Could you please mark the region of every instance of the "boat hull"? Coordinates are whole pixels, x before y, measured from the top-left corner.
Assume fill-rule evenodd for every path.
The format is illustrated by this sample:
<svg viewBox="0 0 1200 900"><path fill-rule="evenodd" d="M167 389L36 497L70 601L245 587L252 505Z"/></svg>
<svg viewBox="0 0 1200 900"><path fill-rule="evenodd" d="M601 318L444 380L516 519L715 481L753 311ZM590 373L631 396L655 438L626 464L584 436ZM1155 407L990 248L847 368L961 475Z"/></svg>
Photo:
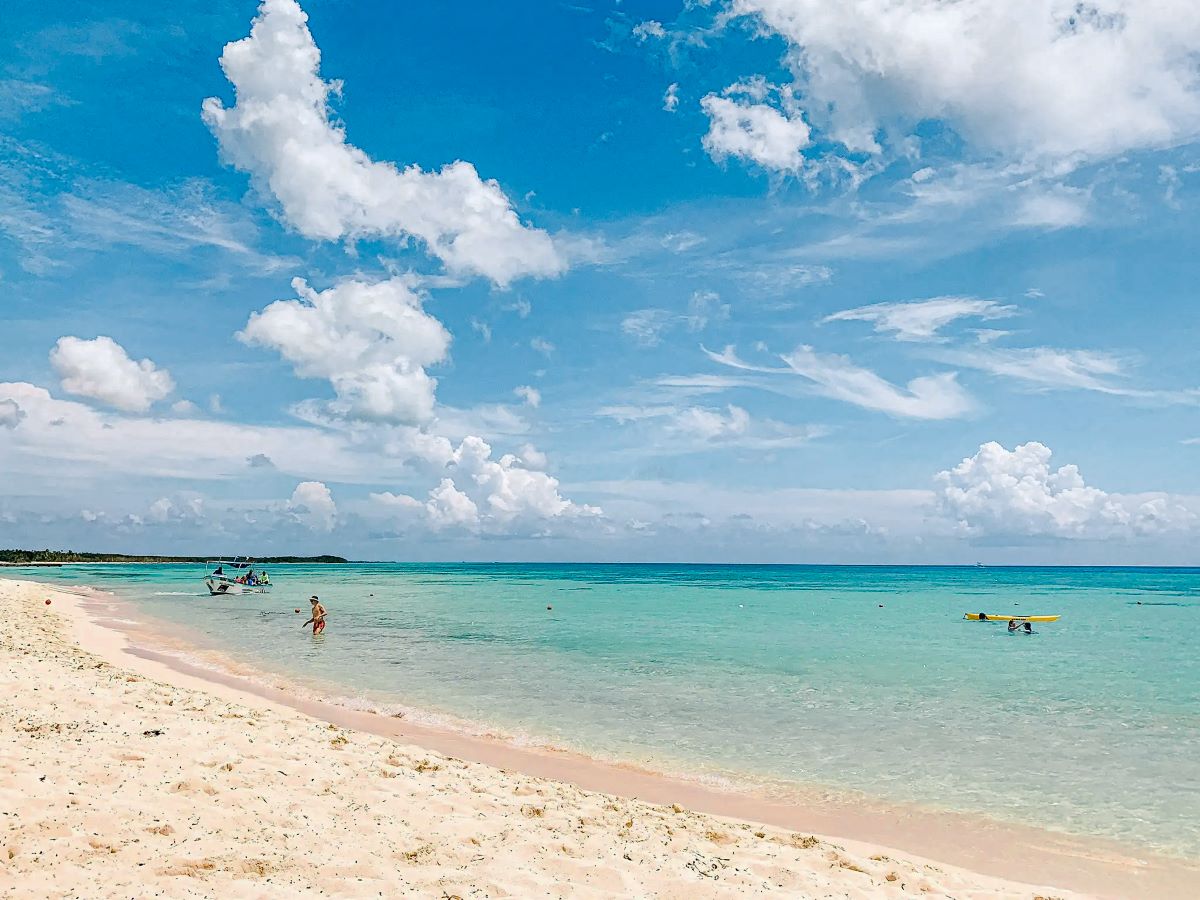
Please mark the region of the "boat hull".
<svg viewBox="0 0 1200 900"><path fill-rule="evenodd" d="M1005 622L1010 621L1027 622L1053 622L1060 619L1060 615L1029 615L1031 616L992 614L983 614L987 616L983 621L992 621ZM968 620L977 621L981 620L979 613L967 613L963 617Z"/></svg>
<svg viewBox="0 0 1200 900"><path fill-rule="evenodd" d="M205 583L211 596L255 594L269 594L269 586L254 586L244 585L234 581L230 581L214 579L207 579Z"/></svg>

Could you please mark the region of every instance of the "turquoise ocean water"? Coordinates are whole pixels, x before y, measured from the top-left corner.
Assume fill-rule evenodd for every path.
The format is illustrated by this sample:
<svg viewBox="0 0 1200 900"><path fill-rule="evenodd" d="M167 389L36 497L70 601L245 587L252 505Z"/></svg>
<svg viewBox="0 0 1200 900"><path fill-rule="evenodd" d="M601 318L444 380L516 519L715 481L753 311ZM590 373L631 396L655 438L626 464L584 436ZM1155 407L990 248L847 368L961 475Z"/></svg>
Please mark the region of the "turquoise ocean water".
<svg viewBox="0 0 1200 900"><path fill-rule="evenodd" d="M208 598L198 566L85 566L5 572L15 577L97 586L132 602L132 614L182 626L201 645L339 702L387 711L416 709L509 736L676 772L757 785L768 792L827 787L1128 842L1200 860L1200 570L611 565L450 565L354 564L343 566L272 566L273 595ZM1031 636L1010 636L1002 624L963 622L966 611L1064 616ZM317 638L300 629L309 594L318 593L330 612L328 632Z"/></svg>

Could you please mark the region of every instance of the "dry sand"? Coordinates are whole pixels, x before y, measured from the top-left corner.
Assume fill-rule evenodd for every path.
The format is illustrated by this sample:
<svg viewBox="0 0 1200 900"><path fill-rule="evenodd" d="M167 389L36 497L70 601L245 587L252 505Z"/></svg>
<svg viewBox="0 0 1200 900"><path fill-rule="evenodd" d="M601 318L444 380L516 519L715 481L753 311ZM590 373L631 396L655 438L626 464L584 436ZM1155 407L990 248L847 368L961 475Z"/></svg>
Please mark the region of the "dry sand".
<svg viewBox="0 0 1200 900"><path fill-rule="evenodd" d="M721 897L754 893L796 897L1075 897L1065 890L1025 886L869 845L839 841L617 797L460 759L324 722L283 706L158 669L137 672L80 648L74 628L87 626L74 596L39 584L0 580L0 674L4 692L0 702L0 897L287 897L317 895L356 897Z"/></svg>

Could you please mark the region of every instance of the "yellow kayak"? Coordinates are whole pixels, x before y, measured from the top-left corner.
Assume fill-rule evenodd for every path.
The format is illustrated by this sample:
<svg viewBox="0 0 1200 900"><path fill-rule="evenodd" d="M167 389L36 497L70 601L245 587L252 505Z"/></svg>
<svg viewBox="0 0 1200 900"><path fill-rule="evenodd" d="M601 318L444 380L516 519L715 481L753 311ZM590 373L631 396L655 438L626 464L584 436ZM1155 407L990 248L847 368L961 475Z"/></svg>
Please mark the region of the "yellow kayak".
<svg viewBox="0 0 1200 900"><path fill-rule="evenodd" d="M987 621L995 621L1006 622L1012 620L1023 622L1053 622L1059 619L1061 615L1032 615L1028 616L1016 615L992 614L966 613L964 617L968 620L980 621L983 615Z"/></svg>

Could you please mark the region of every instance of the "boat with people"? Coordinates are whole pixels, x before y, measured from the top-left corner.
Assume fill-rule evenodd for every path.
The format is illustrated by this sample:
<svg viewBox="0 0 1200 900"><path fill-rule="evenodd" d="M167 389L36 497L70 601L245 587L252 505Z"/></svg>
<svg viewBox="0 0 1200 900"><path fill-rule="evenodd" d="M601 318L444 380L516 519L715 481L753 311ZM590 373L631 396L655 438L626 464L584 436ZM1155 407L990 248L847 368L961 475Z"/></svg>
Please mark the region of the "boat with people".
<svg viewBox="0 0 1200 900"><path fill-rule="evenodd" d="M210 560L206 562L204 580L211 596L251 594L269 594L271 587L270 575L264 570L255 571L253 558L236 557L231 560Z"/></svg>

